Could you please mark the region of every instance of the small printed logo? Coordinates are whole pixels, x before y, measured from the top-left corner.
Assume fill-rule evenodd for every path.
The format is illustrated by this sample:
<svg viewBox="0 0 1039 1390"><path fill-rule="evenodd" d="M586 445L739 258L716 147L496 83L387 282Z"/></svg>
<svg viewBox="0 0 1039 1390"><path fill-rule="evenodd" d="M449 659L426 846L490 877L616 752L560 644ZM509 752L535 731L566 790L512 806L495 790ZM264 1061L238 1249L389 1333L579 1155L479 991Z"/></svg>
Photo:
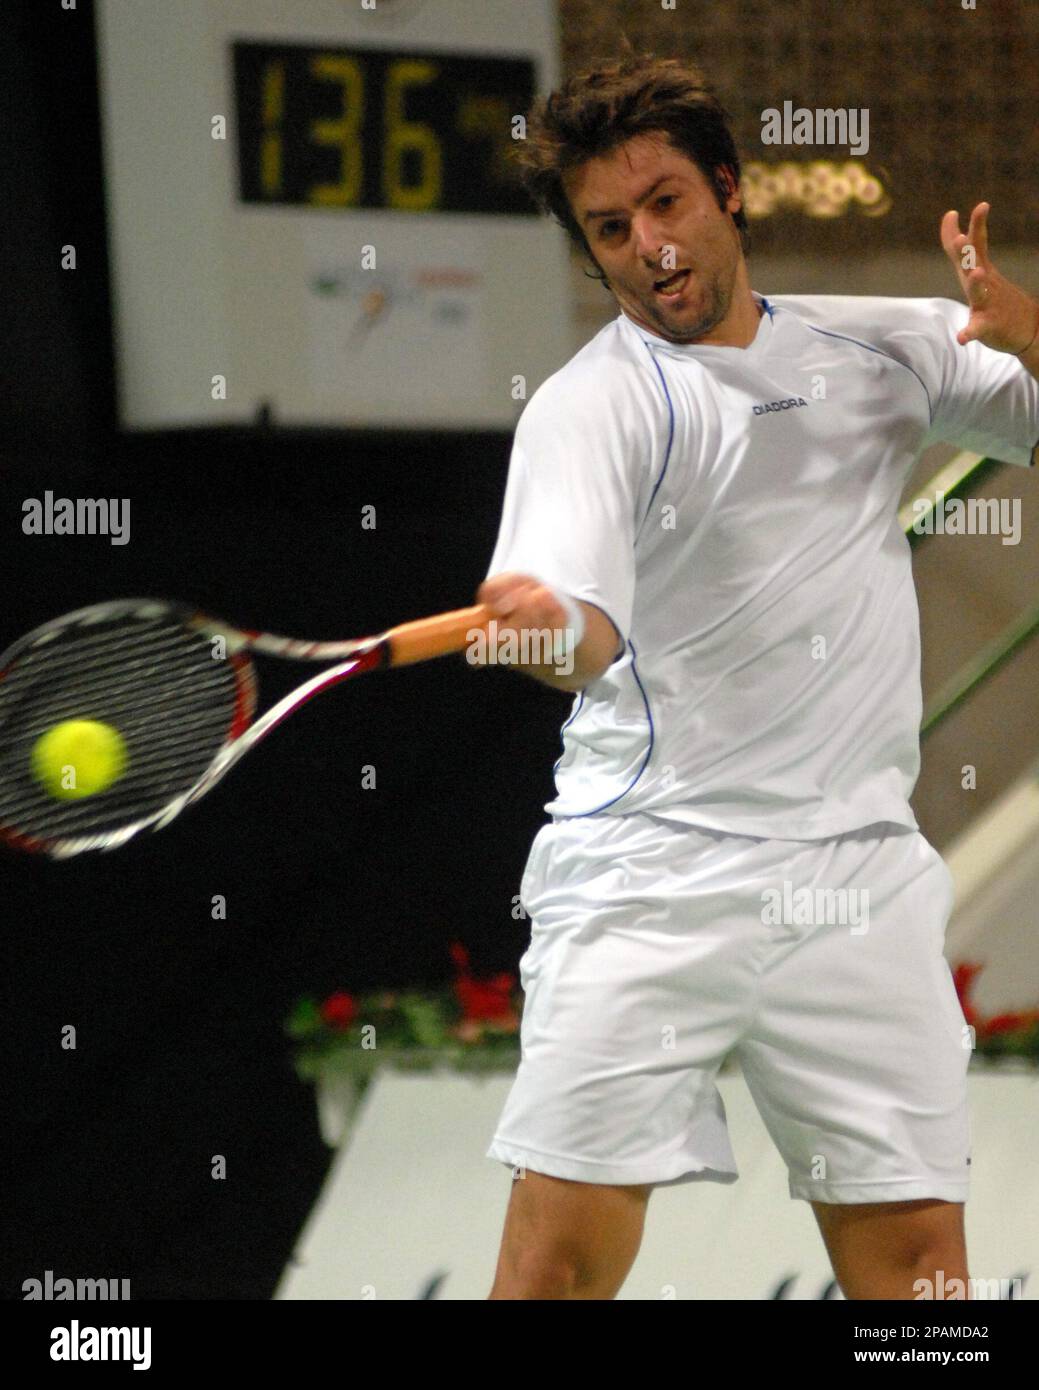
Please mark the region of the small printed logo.
<svg viewBox="0 0 1039 1390"><path fill-rule="evenodd" d="M73 1319L69 1326L56 1326L51 1329L50 1360L55 1361L128 1361L133 1363L133 1370L148 1370L151 1366L151 1326L112 1326L98 1327L81 1324L78 1319Z"/></svg>
<svg viewBox="0 0 1039 1390"><path fill-rule="evenodd" d="M772 412L782 411L792 408L805 406L809 403L802 397L798 397L776 401L757 404L753 405L753 413L757 416Z"/></svg>

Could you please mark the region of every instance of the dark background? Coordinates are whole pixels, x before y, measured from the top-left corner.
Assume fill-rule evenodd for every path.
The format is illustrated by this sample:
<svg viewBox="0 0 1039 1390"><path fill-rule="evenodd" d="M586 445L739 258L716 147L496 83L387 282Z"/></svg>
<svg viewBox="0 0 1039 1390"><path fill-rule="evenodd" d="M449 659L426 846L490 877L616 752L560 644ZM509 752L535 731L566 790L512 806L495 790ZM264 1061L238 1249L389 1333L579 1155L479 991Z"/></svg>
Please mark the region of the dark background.
<svg viewBox="0 0 1039 1390"><path fill-rule="evenodd" d="M2 964L10 1178L4 1189L3 1295L19 1299L27 1277L129 1277L134 1298L269 1298L333 1158L320 1138L312 1089L296 1078L282 1024L297 996L447 981L451 940L467 944L476 975L514 969L529 929L510 914L530 842L541 821L570 698L500 669L473 670L459 657L355 682L313 703L175 825L118 853L59 864L4 852ZM278 432L268 428L123 434L117 429L92 8L82 0L74 13L43 3L5 12L0 57L0 162L8 188L0 203L4 349L0 360L0 550L4 571L0 648L42 621L88 603L132 594L185 599L233 622L304 637L348 637L472 602L493 550L508 460L508 434ZM130 498L132 538L23 536L22 502L49 489L59 496ZM300 679L301 667L261 667L262 705ZM76 246L78 269L60 270L60 247ZM211 920L212 895L227 897L227 921ZM226 1155L227 1180L211 1180L212 1155ZM378 789L361 790L362 765L375 765ZM364 504L377 507L377 530L360 529ZM76 1050L59 1046L64 1025L77 1027Z"/></svg>

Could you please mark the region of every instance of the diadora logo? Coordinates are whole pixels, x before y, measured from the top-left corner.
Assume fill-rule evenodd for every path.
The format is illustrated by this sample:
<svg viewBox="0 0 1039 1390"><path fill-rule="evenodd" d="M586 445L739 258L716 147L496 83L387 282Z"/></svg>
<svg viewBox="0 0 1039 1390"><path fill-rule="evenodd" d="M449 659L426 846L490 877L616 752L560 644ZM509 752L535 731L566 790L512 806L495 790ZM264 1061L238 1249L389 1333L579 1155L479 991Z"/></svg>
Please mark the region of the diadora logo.
<svg viewBox="0 0 1039 1390"><path fill-rule="evenodd" d="M753 405L753 413L756 415L785 410L795 407L807 406L808 402L802 397L781 400Z"/></svg>

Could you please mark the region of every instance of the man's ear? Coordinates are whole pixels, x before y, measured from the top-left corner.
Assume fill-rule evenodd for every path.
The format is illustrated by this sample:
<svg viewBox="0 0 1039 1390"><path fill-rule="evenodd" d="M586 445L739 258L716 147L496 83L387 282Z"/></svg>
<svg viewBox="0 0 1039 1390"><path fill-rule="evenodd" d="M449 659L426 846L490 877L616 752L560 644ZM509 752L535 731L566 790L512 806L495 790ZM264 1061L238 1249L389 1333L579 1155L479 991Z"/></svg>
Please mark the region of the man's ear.
<svg viewBox="0 0 1039 1390"><path fill-rule="evenodd" d="M724 164L717 167L718 180L722 186L726 200L735 197L739 206L734 211L742 208L742 199L739 193L738 186L734 171L730 165Z"/></svg>

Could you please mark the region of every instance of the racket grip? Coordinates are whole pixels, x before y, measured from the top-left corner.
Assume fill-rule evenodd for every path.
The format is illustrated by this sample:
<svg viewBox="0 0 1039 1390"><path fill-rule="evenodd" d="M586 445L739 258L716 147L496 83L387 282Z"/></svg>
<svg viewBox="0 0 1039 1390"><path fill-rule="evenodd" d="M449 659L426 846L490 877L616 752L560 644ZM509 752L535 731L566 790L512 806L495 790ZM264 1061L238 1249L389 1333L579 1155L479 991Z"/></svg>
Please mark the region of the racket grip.
<svg viewBox="0 0 1039 1390"><path fill-rule="evenodd" d="M415 663L462 650L473 640L474 631L484 631L494 615L489 608L482 604L402 624L387 631L382 638L389 648L389 666L394 667Z"/></svg>

